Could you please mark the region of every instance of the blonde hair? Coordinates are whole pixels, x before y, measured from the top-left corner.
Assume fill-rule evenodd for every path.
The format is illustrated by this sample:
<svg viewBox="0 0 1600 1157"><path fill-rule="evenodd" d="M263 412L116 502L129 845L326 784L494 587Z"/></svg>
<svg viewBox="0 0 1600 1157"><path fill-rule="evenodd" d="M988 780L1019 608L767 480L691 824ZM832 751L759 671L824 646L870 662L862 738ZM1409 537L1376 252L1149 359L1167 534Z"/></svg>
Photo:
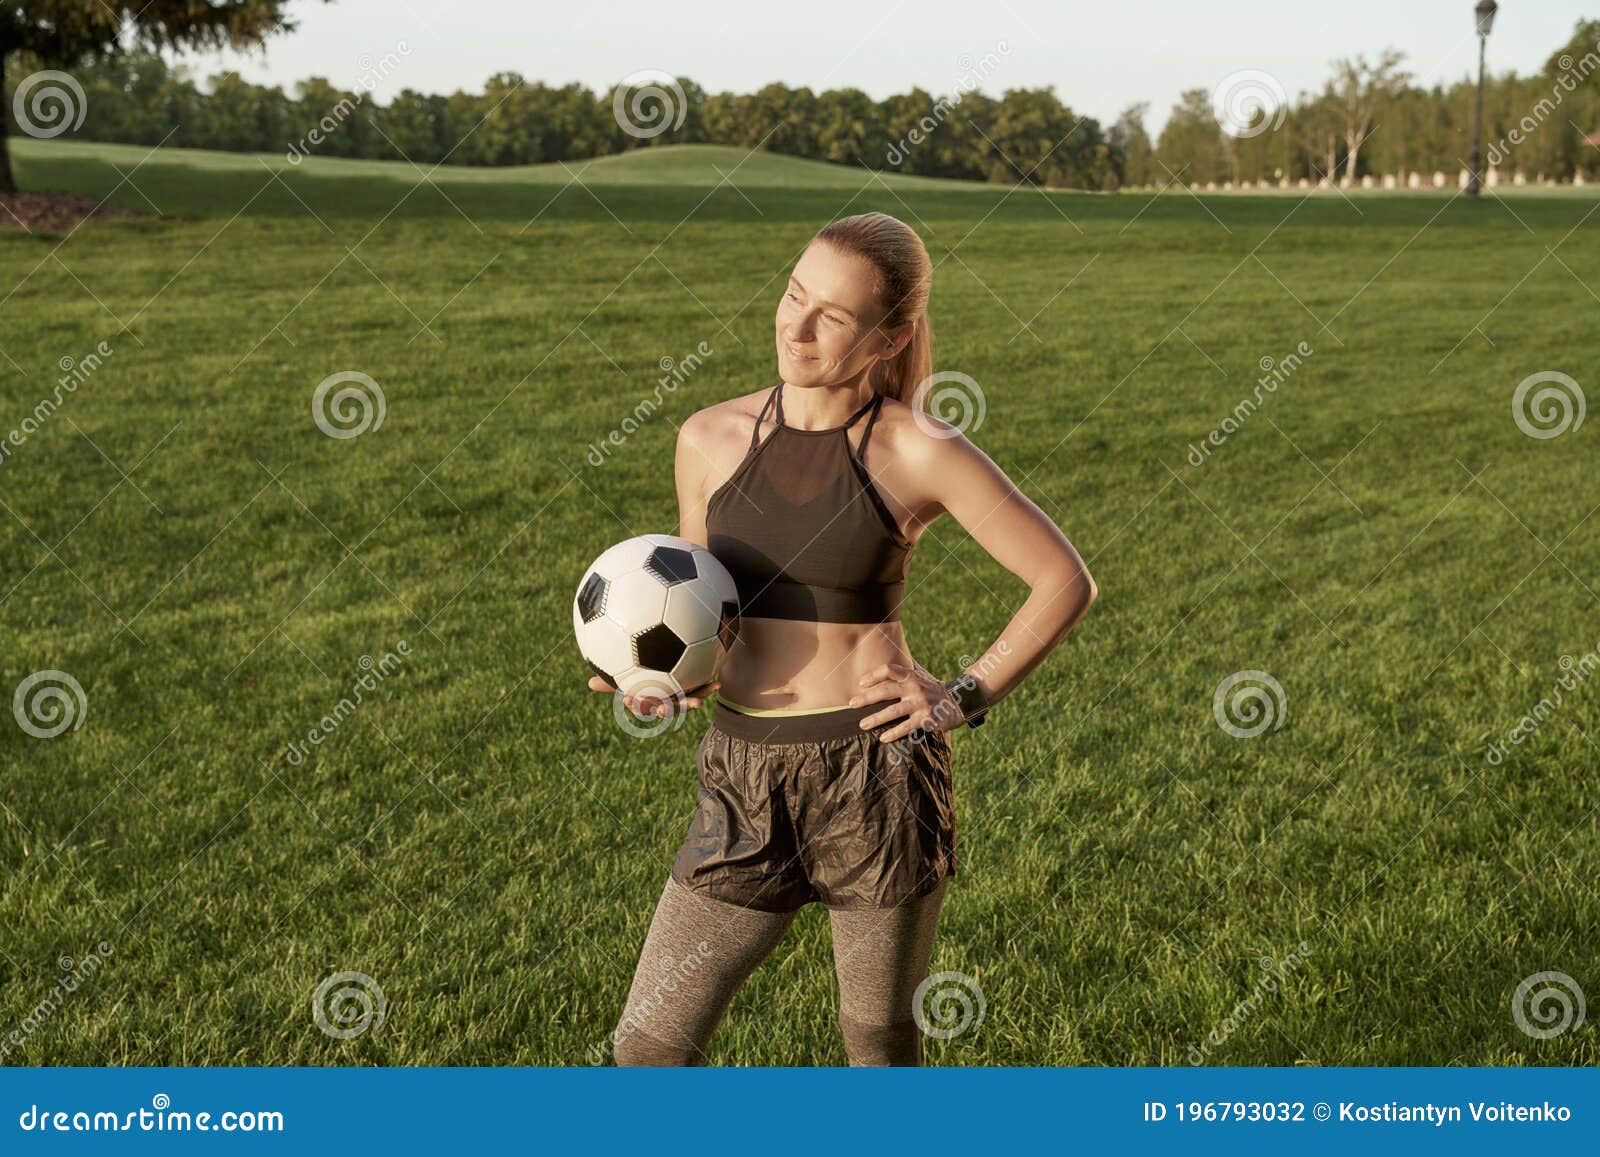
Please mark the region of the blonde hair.
<svg viewBox="0 0 1600 1157"><path fill-rule="evenodd" d="M933 373L932 336L927 313L933 267L922 239L912 228L894 216L875 211L834 220L817 233L812 240L825 242L838 251L864 258L879 274L878 293L887 310L881 325L890 332L912 324L912 334L904 349L875 373L874 389L879 393L910 405L916 388Z"/></svg>

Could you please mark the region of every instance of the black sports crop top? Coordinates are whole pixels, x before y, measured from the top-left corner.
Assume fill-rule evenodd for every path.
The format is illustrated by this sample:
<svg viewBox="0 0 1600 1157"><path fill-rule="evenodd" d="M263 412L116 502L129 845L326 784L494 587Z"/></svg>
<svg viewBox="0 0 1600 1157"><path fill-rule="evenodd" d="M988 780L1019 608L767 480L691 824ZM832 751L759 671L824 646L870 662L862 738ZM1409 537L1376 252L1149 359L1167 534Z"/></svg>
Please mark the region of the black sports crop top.
<svg viewBox="0 0 1600 1157"><path fill-rule="evenodd" d="M788 427L783 420L780 383L771 391L756 421L747 455L735 472L707 501L706 522L709 549L726 566L738 586L742 615L788 620L866 623L898 620L912 543L903 536L861 461L884 398L878 394L841 426L815 431ZM851 449L847 430L868 410L872 411L855 452ZM757 439L770 405L776 427L758 446Z"/></svg>

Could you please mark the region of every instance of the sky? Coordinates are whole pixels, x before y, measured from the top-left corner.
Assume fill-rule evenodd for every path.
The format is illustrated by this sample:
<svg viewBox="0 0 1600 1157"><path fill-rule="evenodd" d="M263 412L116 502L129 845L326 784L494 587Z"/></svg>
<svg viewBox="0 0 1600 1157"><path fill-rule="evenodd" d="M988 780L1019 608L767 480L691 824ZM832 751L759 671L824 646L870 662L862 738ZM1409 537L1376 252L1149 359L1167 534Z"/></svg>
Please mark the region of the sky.
<svg viewBox="0 0 1600 1157"><path fill-rule="evenodd" d="M1322 86L1333 59L1398 47L1419 83L1451 82L1475 73L1477 50L1472 0L1097 0L811 0L791 5L735 0L616 0L574 4L504 0L455 0L443 5L420 0L290 0L298 30L271 39L264 54L206 53L182 57L203 76L231 67L253 82L284 85L319 75L346 89L363 82L381 103L403 88L442 93L480 89L488 75L507 70L551 84L582 83L599 93L637 71L663 71L691 79L708 91L750 92L774 80L815 90L855 86L877 99L918 86L936 95L1051 85L1073 111L1108 124L1135 101L1150 102L1146 126L1155 135L1183 89L1214 87L1241 69L1269 72L1289 97ZM1503 0L1487 47L1490 71L1533 72L1567 39L1579 17L1600 18L1600 0Z"/></svg>

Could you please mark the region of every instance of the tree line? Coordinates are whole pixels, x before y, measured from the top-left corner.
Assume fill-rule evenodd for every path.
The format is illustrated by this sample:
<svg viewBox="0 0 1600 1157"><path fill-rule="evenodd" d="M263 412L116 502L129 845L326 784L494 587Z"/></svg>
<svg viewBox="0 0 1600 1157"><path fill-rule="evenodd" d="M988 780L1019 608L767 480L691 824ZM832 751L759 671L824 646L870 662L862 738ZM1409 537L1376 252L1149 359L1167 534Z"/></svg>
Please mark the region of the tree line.
<svg viewBox="0 0 1600 1157"><path fill-rule="evenodd" d="M492 76L481 91L438 95L404 89L383 105L370 97L377 80L404 68L402 50L372 62L356 87L345 89L318 77L284 89L248 83L232 71L212 76L205 86L154 51L132 50L101 57L68 70L82 91L82 119L72 136L105 141L286 154L292 162L309 155L496 166L579 160L664 144L716 143L909 174L1092 190L1171 183L1357 179L1366 174L1458 173L1470 155L1475 80L1466 76L1451 85L1416 86L1398 53L1336 61L1322 90L1289 99L1267 73L1239 74L1238 91L1197 89L1184 92L1155 141L1145 129L1148 104L1133 105L1108 127L1070 110L1049 86L988 95L975 87L940 96L918 88L879 101L852 87L820 92L773 83L753 93L708 93L689 79L655 76L598 94L583 85L550 86L509 72ZM1484 95L1484 164L1554 179L1600 175L1600 72L1600 21L1579 21L1571 38L1532 76L1492 75ZM10 117L15 86L27 82L26 59L8 69L3 102Z"/></svg>
<svg viewBox="0 0 1600 1157"><path fill-rule="evenodd" d="M1347 181L1370 175L1447 174L1451 186L1470 162L1477 77L1465 75L1451 85L1416 86L1405 69L1403 55L1389 51L1370 61L1363 56L1336 61L1321 91L1302 94L1269 119L1265 113L1246 122L1243 131L1228 132L1218 116L1212 90L1184 91L1146 159L1125 158L1124 169L1136 183L1157 183L1180 171L1185 183L1297 180ZM1600 174L1600 21L1578 21L1570 40L1552 53L1537 74L1487 74L1483 98L1482 165L1508 175L1520 171L1529 179L1570 180L1578 172L1591 179ZM1125 114L1127 139L1136 139L1143 105Z"/></svg>

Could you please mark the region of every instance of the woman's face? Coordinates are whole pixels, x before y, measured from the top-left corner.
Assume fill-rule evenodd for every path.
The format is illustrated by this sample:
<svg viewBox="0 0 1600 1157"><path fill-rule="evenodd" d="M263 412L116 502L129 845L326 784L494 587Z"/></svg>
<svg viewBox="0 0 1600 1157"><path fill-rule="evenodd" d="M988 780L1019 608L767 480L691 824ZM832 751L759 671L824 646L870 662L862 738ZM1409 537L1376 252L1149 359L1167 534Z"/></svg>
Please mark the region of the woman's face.
<svg viewBox="0 0 1600 1157"><path fill-rule="evenodd" d="M848 381L867 372L875 361L896 350L880 327L884 312L875 292L876 270L863 258L839 252L826 243L813 242L804 253L791 274L776 311L775 334L780 376L784 382L799 387L823 386Z"/></svg>

